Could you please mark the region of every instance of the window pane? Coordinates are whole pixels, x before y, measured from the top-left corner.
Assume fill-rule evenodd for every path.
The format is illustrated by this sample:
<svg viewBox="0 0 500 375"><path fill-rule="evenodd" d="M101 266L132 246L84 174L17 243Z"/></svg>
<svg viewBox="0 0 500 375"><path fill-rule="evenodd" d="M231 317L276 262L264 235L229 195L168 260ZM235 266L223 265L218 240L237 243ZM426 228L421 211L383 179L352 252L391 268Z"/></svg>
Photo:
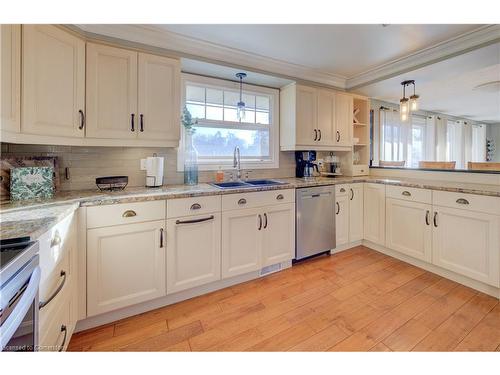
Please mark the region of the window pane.
<svg viewBox="0 0 500 375"><path fill-rule="evenodd" d="M256 112L256 123L261 124L269 124L269 113L265 112Z"/></svg>
<svg viewBox="0 0 500 375"><path fill-rule="evenodd" d="M186 88L186 101L190 102L203 103L205 102L205 89L201 87L195 86L191 86L187 85Z"/></svg>
<svg viewBox="0 0 500 375"><path fill-rule="evenodd" d="M224 110L224 121L227 121L238 122L237 113L236 109L235 108L231 108L225 107Z"/></svg>
<svg viewBox="0 0 500 375"><path fill-rule="evenodd" d="M258 109L265 110L269 110L269 97L263 96L257 96L256 99L256 108Z"/></svg>
<svg viewBox="0 0 500 375"><path fill-rule="evenodd" d="M255 108L255 96L253 95L242 94L242 99L245 104L246 108L256 109Z"/></svg>
<svg viewBox="0 0 500 375"><path fill-rule="evenodd" d="M205 118L205 107L202 105L191 104L187 103L186 106L190 113L193 118Z"/></svg>
<svg viewBox="0 0 500 375"><path fill-rule="evenodd" d="M250 111L247 107L245 111L245 116L243 120L242 118L242 122L246 123L250 123L254 124L255 122L255 111L251 110Z"/></svg>
<svg viewBox="0 0 500 375"><path fill-rule="evenodd" d="M236 107L236 106L239 101L239 93L228 91L224 91L224 105L227 106L231 106Z"/></svg>
<svg viewBox="0 0 500 375"><path fill-rule="evenodd" d="M207 106L206 109L206 119L213 120L217 120L222 121L223 119L223 108L221 107L217 107Z"/></svg>
<svg viewBox="0 0 500 375"><path fill-rule="evenodd" d="M229 129L202 127L196 127L196 131L193 137L193 141L199 155L200 159L213 157L227 157L232 158L235 146L239 146L242 159L245 157L264 158L269 157L270 153L269 146L269 130L251 130Z"/></svg>
<svg viewBox="0 0 500 375"><path fill-rule="evenodd" d="M207 88L206 91L206 99L207 105L222 105L223 103L223 92L224 91L215 89Z"/></svg>

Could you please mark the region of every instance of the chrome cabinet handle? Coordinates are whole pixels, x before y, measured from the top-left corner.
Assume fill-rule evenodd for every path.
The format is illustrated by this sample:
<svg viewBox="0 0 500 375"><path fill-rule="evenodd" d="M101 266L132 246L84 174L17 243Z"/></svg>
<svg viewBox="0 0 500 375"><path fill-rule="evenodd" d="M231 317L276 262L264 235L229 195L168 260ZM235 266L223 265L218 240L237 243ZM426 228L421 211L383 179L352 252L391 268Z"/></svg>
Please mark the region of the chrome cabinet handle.
<svg viewBox="0 0 500 375"><path fill-rule="evenodd" d="M409 196L407 197L411 196L411 193L408 191L403 191L401 194L404 196Z"/></svg>
<svg viewBox="0 0 500 375"><path fill-rule="evenodd" d="M456 203L465 205L469 205L469 201L463 198L460 198L456 200Z"/></svg>
<svg viewBox="0 0 500 375"><path fill-rule="evenodd" d="M262 217L259 213L258 217L259 219L259 224L258 228L259 232L262 228Z"/></svg>
<svg viewBox="0 0 500 375"><path fill-rule="evenodd" d="M61 243L61 238L58 232L56 232L52 240L51 241L50 247L53 248L51 247L59 246Z"/></svg>
<svg viewBox="0 0 500 375"><path fill-rule="evenodd" d="M351 193L351 197L350 200L352 201L354 197L354 191L351 187L350 189Z"/></svg>
<svg viewBox="0 0 500 375"><path fill-rule="evenodd" d="M284 198L285 197L281 194L278 194L276 197L277 200L283 200Z"/></svg>
<svg viewBox="0 0 500 375"><path fill-rule="evenodd" d="M61 344L59 350L58 348L58 352L62 352L64 348L66 340L67 340L67 328L65 324L61 325L60 332L63 332L64 334L63 340Z"/></svg>
<svg viewBox="0 0 500 375"><path fill-rule="evenodd" d="M140 132L143 132L144 130L144 115L142 114L140 114Z"/></svg>
<svg viewBox="0 0 500 375"><path fill-rule="evenodd" d="M126 210L122 215L122 217L126 218L130 217L134 217L138 215L137 214L134 210Z"/></svg>
<svg viewBox="0 0 500 375"><path fill-rule="evenodd" d="M317 141L318 135L317 129L314 129L314 141Z"/></svg>
<svg viewBox="0 0 500 375"><path fill-rule="evenodd" d="M321 141L322 134L321 133L321 129L318 129L319 136L318 141Z"/></svg>
<svg viewBox="0 0 500 375"><path fill-rule="evenodd" d="M429 218L430 212L428 209L426 212L425 219L426 225L430 226L428 225L430 225Z"/></svg>
<svg viewBox="0 0 500 375"><path fill-rule="evenodd" d="M437 221L437 218L438 212L435 212L433 217L433 221L434 227L438 228L436 227L438 227Z"/></svg>
<svg viewBox="0 0 500 375"><path fill-rule="evenodd" d="M43 301L39 302L39 309L41 309L50 303L58 294L61 291L65 284L66 280L66 272L63 270L61 270L60 275L61 278L62 276L62 281L58 287L57 288L46 301Z"/></svg>
<svg viewBox="0 0 500 375"><path fill-rule="evenodd" d="M190 210L196 210L201 209L201 205L199 203L195 203L190 206Z"/></svg>
<svg viewBox="0 0 500 375"><path fill-rule="evenodd" d="M85 115L83 111L84 110L79 110L80 118L80 124L78 128L80 130L82 130L84 128L85 124Z"/></svg>
<svg viewBox="0 0 500 375"><path fill-rule="evenodd" d="M337 129L336 134L336 141L339 142L340 140L340 133Z"/></svg>
<svg viewBox="0 0 500 375"><path fill-rule="evenodd" d="M134 125L135 114L131 114L131 131L134 132L135 130L135 123Z"/></svg>
<svg viewBox="0 0 500 375"><path fill-rule="evenodd" d="M162 228L160 228L160 248L163 248L164 246L164 229Z"/></svg>
<svg viewBox="0 0 500 375"><path fill-rule="evenodd" d="M268 220L267 215L266 213L262 214L264 215L264 224L263 228L266 229L268 225Z"/></svg>
<svg viewBox="0 0 500 375"><path fill-rule="evenodd" d="M176 220L176 224L178 225L183 224L190 224L203 222L207 221L212 220L214 219L214 215L210 215L209 217L197 219L187 220Z"/></svg>
<svg viewBox="0 0 500 375"><path fill-rule="evenodd" d="M242 198L238 200L238 205L243 205L247 203L247 200L244 198Z"/></svg>
<svg viewBox="0 0 500 375"><path fill-rule="evenodd" d="M338 202L336 202L337 210L336 214L338 215L340 212L340 206Z"/></svg>

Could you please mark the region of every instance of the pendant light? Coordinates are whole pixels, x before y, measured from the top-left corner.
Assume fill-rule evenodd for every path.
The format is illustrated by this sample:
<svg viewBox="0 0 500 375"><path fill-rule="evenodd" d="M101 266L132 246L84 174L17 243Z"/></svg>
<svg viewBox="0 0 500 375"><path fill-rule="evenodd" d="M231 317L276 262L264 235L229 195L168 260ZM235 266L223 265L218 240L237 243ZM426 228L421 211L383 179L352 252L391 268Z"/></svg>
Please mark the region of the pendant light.
<svg viewBox="0 0 500 375"><path fill-rule="evenodd" d="M414 95L410 96L410 110L413 112L418 111L419 107L418 99L419 97L420 96L415 93L415 83L413 80L413 94Z"/></svg>
<svg viewBox="0 0 500 375"><path fill-rule="evenodd" d="M237 117L239 121L242 121L245 117L245 104L242 100L242 81L247 75L246 73L240 72L236 74L236 77L239 78L240 82L240 90L239 95L240 93L239 101L237 104Z"/></svg>
<svg viewBox="0 0 500 375"><path fill-rule="evenodd" d="M418 101L419 95L415 94L415 80L406 80L400 83L403 87L403 96L400 100L400 118L402 122L407 122L410 116L410 112L414 112L418 110ZM409 99L405 97L407 96L405 90L407 85L408 86L413 84L414 91L413 95L411 95Z"/></svg>

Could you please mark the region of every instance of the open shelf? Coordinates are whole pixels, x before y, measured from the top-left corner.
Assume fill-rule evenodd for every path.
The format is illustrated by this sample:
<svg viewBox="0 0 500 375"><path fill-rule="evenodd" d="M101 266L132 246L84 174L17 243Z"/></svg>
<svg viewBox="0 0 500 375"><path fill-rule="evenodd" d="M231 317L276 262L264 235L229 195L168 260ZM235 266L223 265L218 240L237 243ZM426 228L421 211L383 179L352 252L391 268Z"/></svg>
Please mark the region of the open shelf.
<svg viewBox="0 0 500 375"><path fill-rule="evenodd" d="M364 127L368 125L364 123L363 123L353 123L353 126L357 126Z"/></svg>

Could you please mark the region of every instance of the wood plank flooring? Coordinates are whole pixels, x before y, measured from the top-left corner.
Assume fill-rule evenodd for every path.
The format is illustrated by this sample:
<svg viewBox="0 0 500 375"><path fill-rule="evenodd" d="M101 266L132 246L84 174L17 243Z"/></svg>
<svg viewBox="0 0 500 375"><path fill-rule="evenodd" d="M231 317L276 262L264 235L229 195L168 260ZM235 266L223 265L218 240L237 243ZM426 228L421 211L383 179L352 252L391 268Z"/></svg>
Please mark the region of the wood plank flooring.
<svg viewBox="0 0 500 375"><path fill-rule="evenodd" d="M256 280L241 284L76 334L72 337L68 350L73 351L454 351L500 351L500 307L499 300L459 284L364 247L360 246L332 256L326 256L303 262L284 271Z"/></svg>

